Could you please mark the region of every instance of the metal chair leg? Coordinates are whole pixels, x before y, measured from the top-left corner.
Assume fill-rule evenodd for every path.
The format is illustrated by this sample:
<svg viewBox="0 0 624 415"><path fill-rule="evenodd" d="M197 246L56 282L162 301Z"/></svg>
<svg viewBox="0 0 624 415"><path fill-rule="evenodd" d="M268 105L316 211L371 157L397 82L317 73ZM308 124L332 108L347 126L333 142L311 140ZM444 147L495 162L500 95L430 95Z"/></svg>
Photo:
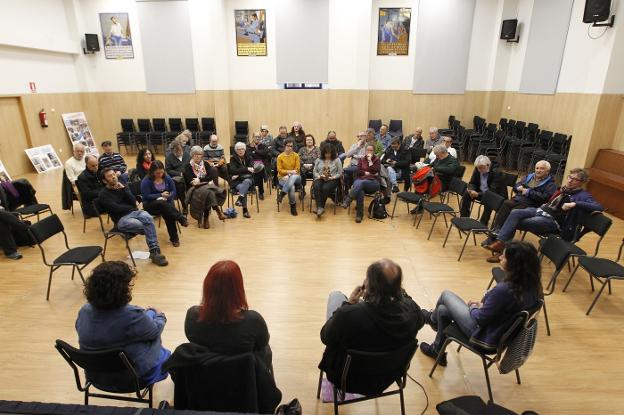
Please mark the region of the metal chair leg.
<svg viewBox="0 0 624 415"><path fill-rule="evenodd" d="M320 394L322 385L323 371L321 370L320 369L319 378L317 389L317 399L320 399Z"/></svg>
<svg viewBox="0 0 624 415"><path fill-rule="evenodd" d="M567 282L562 291L563 292L565 292L569 285L572 279L580 266L580 262L579 264L577 264L570 276Z"/></svg>
<svg viewBox="0 0 624 415"><path fill-rule="evenodd" d="M398 200L398 196L395 196L395 199L391 215L391 221L394 217L394 215L396 207Z"/></svg>
<svg viewBox="0 0 624 415"><path fill-rule="evenodd" d="M52 275L54 271L54 267L50 267L49 279L47 289L46 297L46 301L49 301L50 291L51 287Z"/></svg>
<svg viewBox="0 0 624 415"><path fill-rule="evenodd" d="M489 375L488 366L485 360L482 357L482 361L484 369L487 387L488 391L489 401L490 402L494 403L491 388L490 380Z"/></svg>
<svg viewBox="0 0 624 415"><path fill-rule="evenodd" d="M544 315L546 327L547 329L547 335L549 336L551 335L547 313L546 302L544 298L543 307Z"/></svg>
<svg viewBox="0 0 624 415"><path fill-rule="evenodd" d="M518 369L515 369L517 384L521 384L520 374Z"/></svg>
<svg viewBox="0 0 624 415"><path fill-rule="evenodd" d="M431 235L434 228L436 222L439 216L440 215L433 215L435 216L433 221L428 235L427 240L430 240Z"/></svg>
<svg viewBox="0 0 624 415"><path fill-rule="evenodd" d="M400 401L401 415L405 415L405 405L404 400L403 387L401 387L399 391L400 399Z"/></svg>
<svg viewBox="0 0 624 415"><path fill-rule="evenodd" d="M451 224L451 225L448 229L446 236L443 243L443 248L444 248L447 242L449 236L453 227L453 224Z"/></svg>
<svg viewBox="0 0 624 415"><path fill-rule="evenodd" d="M464 251L470 235L467 235L464 241L464 243L461 250L457 261L459 262L460 261Z"/></svg>
<svg viewBox="0 0 624 415"><path fill-rule="evenodd" d="M597 301L601 295L606 285L608 285L608 282L611 281L607 278L602 285L594 299L586 313L586 315L589 315L595 305Z"/></svg>

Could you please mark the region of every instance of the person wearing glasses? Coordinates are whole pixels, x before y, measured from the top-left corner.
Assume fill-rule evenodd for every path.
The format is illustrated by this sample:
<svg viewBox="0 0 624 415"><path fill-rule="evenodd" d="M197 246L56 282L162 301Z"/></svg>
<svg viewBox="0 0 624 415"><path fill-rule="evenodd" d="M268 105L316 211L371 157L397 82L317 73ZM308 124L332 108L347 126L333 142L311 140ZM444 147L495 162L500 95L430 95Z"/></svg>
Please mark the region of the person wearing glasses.
<svg viewBox="0 0 624 415"><path fill-rule="evenodd" d="M486 261L494 263L500 262L500 257L505 247L506 243L512 240L515 232L518 228L542 235L550 233L559 233L562 239L570 242L575 235L575 231L583 216L593 211L602 211L603 207L600 203L594 200L591 194L582 188L589 178L587 172L580 168L573 168L570 172L564 185L553 194L549 200L538 208L531 207L513 210L509 215L497 236L497 240L486 246L494 254Z"/></svg>
<svg viewBox="0 0 624 415"><path fill-rule="evenodd" d="M278 194L278 202L280 204L286 194L288 195L291 213L293 216L297 216L296 201L295 195L296 185L301 185L300 166L300 160L299 156L294 150L294 139L288 138L285 142L285 147L284 152L279 155L277 159L277 172L279 184L281 189ZM301 196L304 197L304 192L302 188L301 192Z"/></svg>
<svg viewBox="0 0 624 415"><path fill-rule="evenodd" d="M360 160L365 157L366 151L366 146L367 132L362 131L357 134L357 140L349 149L346 153L346 157L351 158L350 165L344 169L344 179L345 191L348 191L351 187L354 180L354 176L358 170L358 164Z"/></svg>
<svg viewBox="0 0 624 415"><path fill-rule="evenodd" d="M452 147L452 143L453 141L452 137L447 136L443 136L442 139L442 143L447 149L448 154L457 159L457 153L456 149ZM429 164L430 164L435 160L436 156L434 151L429 152Z"/></svg>

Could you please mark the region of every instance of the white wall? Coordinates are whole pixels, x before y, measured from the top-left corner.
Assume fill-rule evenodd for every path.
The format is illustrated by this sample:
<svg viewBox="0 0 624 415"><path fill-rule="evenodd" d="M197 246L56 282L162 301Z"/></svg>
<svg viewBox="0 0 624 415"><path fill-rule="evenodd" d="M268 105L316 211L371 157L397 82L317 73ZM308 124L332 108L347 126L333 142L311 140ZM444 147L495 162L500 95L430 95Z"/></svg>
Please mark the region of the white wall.
<svg viewBox="0 0 624 415"><path fill-rule="evenodd" d="M501 19L503 0L476 0L471 37L466 90L481 91L492 90L496 61L496 53L499 40L500 25Z"/></svg>

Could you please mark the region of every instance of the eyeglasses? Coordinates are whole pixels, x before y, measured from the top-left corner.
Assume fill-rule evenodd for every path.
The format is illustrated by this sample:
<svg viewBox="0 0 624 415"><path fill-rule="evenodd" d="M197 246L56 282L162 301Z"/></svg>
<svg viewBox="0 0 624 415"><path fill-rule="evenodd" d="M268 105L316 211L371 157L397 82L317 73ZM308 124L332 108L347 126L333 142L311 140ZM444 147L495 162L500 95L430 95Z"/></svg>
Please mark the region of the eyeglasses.
<svg viewBox="0 0 624 415"><path fill-rule="evenodd" d="M289 147L293 147L293 144L287 144L284 146Z"/></svg>
<svg viewBox="0 0 624 415"><path fill-rule="evenodd" d="M567 177L569 180L578 181L578 182L583 181L579 178L571 175L568 175Z"/></svg>

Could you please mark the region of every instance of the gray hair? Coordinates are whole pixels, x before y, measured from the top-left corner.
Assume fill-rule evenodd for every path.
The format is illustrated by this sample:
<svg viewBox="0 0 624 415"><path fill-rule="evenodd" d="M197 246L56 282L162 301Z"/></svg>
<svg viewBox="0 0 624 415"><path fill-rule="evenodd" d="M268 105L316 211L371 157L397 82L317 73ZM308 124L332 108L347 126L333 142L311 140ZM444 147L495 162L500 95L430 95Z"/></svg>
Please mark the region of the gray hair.
<svg viewBox="0 0 624 415"><path fill-rule="evenodd" d="M551 165L548 161L544 160L539 160L535 165L535 166L539 165L543 165L547 170L548 171L552 170L551 169Z"/></svg>
<svg viewBox="0 0 624 415"><path fill-rule="evenodd" d="M75 150L80 148L84 149L85 147L85 145L84 144L80 142L77 142L73 144L73 149Z"/></svg>
<svg viewBox="0 0 624 415"><path fill-rule="evenodd" d="M433 149L434 154L443 154L448 153L448 151L447 147L443 144L438 144L440 145L436 145Z"/></svg>
<svg viewBox="0 0 624 415"><path fill-rule="evenodd" d="M237 142L234 146L235 151L241 148L246 148L246 147L245 143L238 141L240 142Z"/></svg>
<svg viewBox="0 0 624 415"><path fill-rule="evenodd" d="M204 152L201 146L196 146L196 145L192 147L191 148L190 153L191 157L197 154L199 154L203 155L204 153Z"/></svg>
<svg viewBox="0 0 624 415"><path fill-rule="evenodd" d="M438 132L438 128L436 127L430 127L429 132L432 133L436 133Z"/></svg>
<svg viewBox="0 0 624 415"><path fill-rule="evenodd" d="M86 155L84 159L85 163L89 163L87 162L91 159L95 159L97 162L98 158L94 155Z"/></svg>
<svg viewBox="0 0 624 415"><path fill-rule="evenodd" d="M487 156L483 155L480 155L475 159L474 164L476 167L481 166L489 166L491 165L491 161L490 160Z"/></svg>
<svg viewBox="0 0 624 415"><path fill-rule="evenodd" d="M182 144L178 141L174 140L169 144L169 148L172 152L173 151L178 148L182 149Z"/></svg>
<svg viewBox="0 0 624 415"><path fill-rule="evenodd" d="M574 168L569 171L570 174L574 174L578 175L581 182L585 183L589 178L588 172L581 168Z"/></svg>

